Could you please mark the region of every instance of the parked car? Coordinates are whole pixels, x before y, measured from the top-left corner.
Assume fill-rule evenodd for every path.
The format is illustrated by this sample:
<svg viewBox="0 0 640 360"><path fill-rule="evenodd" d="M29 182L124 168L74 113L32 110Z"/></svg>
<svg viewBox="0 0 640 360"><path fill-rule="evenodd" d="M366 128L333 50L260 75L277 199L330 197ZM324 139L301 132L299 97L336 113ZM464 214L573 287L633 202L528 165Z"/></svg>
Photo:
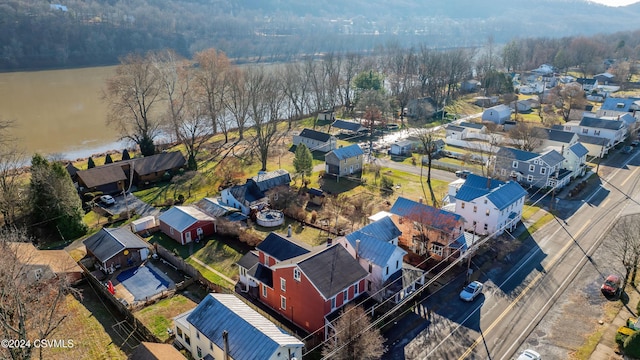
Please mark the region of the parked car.
<svg viewBox="0 0 640 360"><path fill-rule="evenodd" d="M601 287L601 292L606 296L611 297L615 297L619 296L622 290L621 285L621 279L619 275L612 274L607 277Z"/></svg>
<svg viewBox="0 0 640 360"><path fill-rule="evenodd" d="M115 204L115 199L110 195L101 195L100 198L101 203L107 206L109 206Z"/></svg>
<svg viewBox="0 0 640 360"><path fill-rule="evenodd" d="M455 174L458 178L467 178L471 173L471 171L467 170L458 170L460 171L456 171Z"/></svg>
<svg viewBox="0 0 640 360"><path fill-rule="evenodd" d="M461 300L469 302L474 300L482 291L483 287L482 283L478 281L473 281L464 288L459 295Z"/></svg>
<svg viewBox="0 0 640 360"><path fill-rule="evenodd" d="M541 357L539 353L535 351L530 349L526 349L518 356L517 360L541 360Z"/></svg>

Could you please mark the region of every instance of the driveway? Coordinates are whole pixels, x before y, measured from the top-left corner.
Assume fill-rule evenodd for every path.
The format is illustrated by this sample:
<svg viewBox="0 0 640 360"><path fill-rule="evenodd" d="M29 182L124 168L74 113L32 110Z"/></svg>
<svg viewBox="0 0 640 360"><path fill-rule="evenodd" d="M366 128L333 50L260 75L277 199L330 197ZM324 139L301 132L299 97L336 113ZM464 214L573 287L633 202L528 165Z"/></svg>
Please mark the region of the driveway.
<svg viewBox="0 0 640 360"><path fill-rule="evenodd" d="M121 194L113 196L116 201L114 205L105 208L114 214L125 212L128 208L129 210L133 209L138 214L142 217L147 216L157 216L160 214L160 210L144 202L139 199L134 195L129 193L126 198Z"/></svg>

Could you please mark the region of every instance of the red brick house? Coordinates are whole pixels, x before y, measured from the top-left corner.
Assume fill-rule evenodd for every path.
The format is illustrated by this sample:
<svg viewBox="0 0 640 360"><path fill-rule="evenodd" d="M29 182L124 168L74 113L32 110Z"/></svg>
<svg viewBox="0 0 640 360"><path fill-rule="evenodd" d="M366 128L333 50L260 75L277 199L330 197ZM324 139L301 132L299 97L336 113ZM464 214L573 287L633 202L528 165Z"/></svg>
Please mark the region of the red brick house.
<svg viewBox="0 0 640 360"><path fill-rule="evenodd" d="M194 207L188 206L175 206L165 212L158 218L160 230L167 235L182 245L198 240L215 232L215 219Z"/></svg>
<svg viewBox="0 0 640 360"><path fill-rule="evenodd" d="M365 279L368 274L342 245L338 245L310 248L293 240L271 232L256 248L258 265L253 269L251 278L256 281L257 299L311 334L323 328L326 338L330 325L329 315L338 311L365 291ZM240 268L240 272L246 274L248 269Z"/></svg>

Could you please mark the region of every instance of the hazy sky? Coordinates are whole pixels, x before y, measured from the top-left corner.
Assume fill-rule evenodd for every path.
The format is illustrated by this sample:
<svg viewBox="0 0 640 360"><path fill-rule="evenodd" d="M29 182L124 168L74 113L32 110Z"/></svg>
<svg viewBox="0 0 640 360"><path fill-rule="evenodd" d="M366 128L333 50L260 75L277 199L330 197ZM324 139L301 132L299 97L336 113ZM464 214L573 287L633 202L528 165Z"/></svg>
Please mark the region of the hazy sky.
<svg viewBox="0 0 640 360"><path fill-rule="evenodd" d="M640 0L589 0L593 2L611 6L623 6L635 3L640 1Z"/></svg>

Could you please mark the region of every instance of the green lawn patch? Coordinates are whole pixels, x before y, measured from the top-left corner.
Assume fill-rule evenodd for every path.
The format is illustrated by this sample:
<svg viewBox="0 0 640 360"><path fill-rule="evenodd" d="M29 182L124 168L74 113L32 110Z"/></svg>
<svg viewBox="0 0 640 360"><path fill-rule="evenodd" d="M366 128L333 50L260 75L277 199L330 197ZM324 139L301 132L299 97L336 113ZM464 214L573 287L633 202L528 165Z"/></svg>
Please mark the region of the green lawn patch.
<svg viewBox="0 0 640 360"><path fill-rule="evenodd" d="M209 266L229 277L233 278L233 277L238 275L238 269L235 264L244 254L221 241L213 239L207 241L206 245L197 251L192 255Z"/></svg>
<svg viewBox="0 0 640 360"><path fill-rule="evenodd" d="M308 226L304 226L298 221L287 217L283 225L275 228L266 228L258 225L254 225L254 230L260 234L264 238L272 231L283 235L287 234L289 225L292 225L292 236L296 239L312 246L320 245L326 241L327 233L318 229Z"/></svg>
<svg viewBox="0 0 640 360"><path fill-rule="evenodd" d="M169 339L167 332L167 328L172 328L172 318L191 309L195 308L197 304L185 297L179 294L175 294L173 297L167 298L161 300L136 312L135 315L150 331L162 341L165 341Z"/></svg>
<svg viewBox="0 0 640 360"><path fill-rule="evenodd" d="M228 289L233 290L235 285L230 283L216 274L206 268L198 263L190 259L188 259L185 261L191 265L201 273L204 278L220 286Z"/></svg>

